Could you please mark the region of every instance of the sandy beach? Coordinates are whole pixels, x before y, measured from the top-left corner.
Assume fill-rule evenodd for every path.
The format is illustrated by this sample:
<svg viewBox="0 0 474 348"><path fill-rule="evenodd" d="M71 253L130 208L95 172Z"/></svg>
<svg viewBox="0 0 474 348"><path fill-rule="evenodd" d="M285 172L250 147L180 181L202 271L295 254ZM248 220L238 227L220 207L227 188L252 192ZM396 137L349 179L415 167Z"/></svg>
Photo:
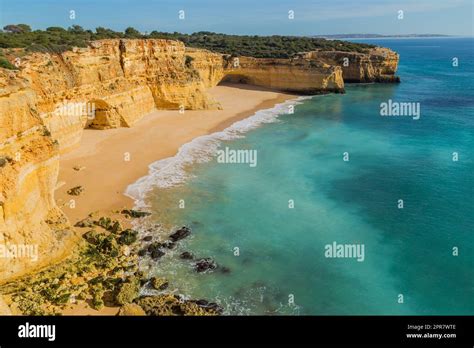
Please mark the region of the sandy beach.
<svg viewBox="0 0 474 348"><path fill-rule="evenodd" d="M185 111L182 115L177 111L157 111L145 116L131 128L121 128L105 130L85 130L79 147L68 153L61 156L59 177L56 198L57 202L73 224L86 217L89 213L97 211L107 213L120 209L132 207L133 201L123 194L127 186L148 173L148 166L157 160L173 156L177 153L179 147L197 137L223 130L235 122L250 116L258 110L270 108L295 96L239 85L219 85L208 91L222 106L223 110L201 110ZM69 196L66 190L79 185L85 189L80 196ZM69 203L71 199L75 199L75 207L71 208ZM73 170L74 166L82 170Z"/></svg>

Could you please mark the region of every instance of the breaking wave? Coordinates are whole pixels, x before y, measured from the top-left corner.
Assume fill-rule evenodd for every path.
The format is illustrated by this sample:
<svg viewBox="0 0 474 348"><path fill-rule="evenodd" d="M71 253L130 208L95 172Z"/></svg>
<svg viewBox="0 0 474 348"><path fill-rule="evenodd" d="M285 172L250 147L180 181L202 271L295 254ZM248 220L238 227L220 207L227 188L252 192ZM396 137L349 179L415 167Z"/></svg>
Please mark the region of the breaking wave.
<svg viewBox="0 0 474 348"><path fill-rule="evenodd" d="M289 106L301 104L305 100L312 97L298 97L298 98L286 101L268 109L259 110L253 115L245 119L236 122L222 131L198 137L180 147L177 154L175 156L159 160L149 165L149 173L132 184L127 187L125 194L133 199L136 207L140 208L146 207L144 200L147 194L153 187L164 188L176 186L182 184L192 175L186 170L192 164L208 162L213 159L222 141L226 141L241 138L247 132L258 127L263 124L276 122L280 115L288 113Z"/></svg>

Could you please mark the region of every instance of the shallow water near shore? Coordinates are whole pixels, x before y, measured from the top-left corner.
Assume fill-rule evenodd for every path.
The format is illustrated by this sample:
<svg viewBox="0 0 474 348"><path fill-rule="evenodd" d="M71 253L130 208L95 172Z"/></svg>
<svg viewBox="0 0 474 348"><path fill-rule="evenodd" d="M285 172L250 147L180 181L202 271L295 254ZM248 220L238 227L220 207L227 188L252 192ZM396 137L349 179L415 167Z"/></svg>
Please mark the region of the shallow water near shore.
<svg viewBox="0 0 474 348"><path fill-rule="evenodd" d="M353 314L474 314L474 161L472 154L474 143L473 39L408 39L404 40L371 40L367 42L391 48L400 53L399 75L403 83L390 85L378 84L348 85L346 95L328 95L298 100L294 114L286 114L288 103L267 112L265 122L246 122L254 125L220 136L204 139L208 147L191 146L185 149L186 155L155 164L152 176L131 187L131 193L154 213L149 219L170 226L189 225L193 234L154 265L153 273L168 278L172 289L195 298L203 298L223 304L226 314L287 314L340 315ZM221 164L208 154L225 147L258 151L258 164L254 169L247 164ZM420 102L421 116L418 121L408 117L380 117L380 103L390 100L402 102ZM231 272L196 273L190 261L178 259L182 251L191 251L197 258L210 257ZM332 243L364 245L364 259L325 257L325 246ZM459 58L459 68L451 67L452 57ZM404 209L397 208L399 198L404 200ZM349 161L343 161L343 152L349 152ZM179 175L170 179L170 167ZM453 151L459 154L458 162L452 160ZM453 256L453 247L459 248L459 256ZM289 208L289 200L294 200L294 208Z"/></svg>

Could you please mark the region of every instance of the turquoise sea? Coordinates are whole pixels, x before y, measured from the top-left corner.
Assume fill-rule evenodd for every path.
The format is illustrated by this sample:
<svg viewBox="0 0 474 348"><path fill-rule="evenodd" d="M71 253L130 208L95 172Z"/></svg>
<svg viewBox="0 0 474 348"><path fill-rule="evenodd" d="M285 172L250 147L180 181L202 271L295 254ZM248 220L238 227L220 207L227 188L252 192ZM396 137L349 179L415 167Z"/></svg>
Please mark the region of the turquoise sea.
<svg viewBox="0 0 474 348"><path fill-rule="evenodd" d="M169 234L167 228L185 225L192 227L192 236L180 242L178 247L151 266L151 273L169 278L171 290L197 298L203 298L220 303L228 314L367 315L422 314L429 315L474 314L474 38L433 39L390 39L365 41L397 50L400 55L399 71L401 84L375 84L347 85L346 94L317 96L296 101L294 114L287 114L289 103L262 112L222 133L199 139L183 147L177 157L155 163L150 169L150 176L129 187L129 193L137 198L138 207L145 205L155 213L142 226L162 223L162 234ZM257 150L258 165L218 163L213 153L224 148ZM380 103L389 101L420 103L421 118L380 116ZM364 260L325 257L325 246L331 243L364 245ZM190 251L197 257L211 257L231 272L195 273L191 261L178 258L182 251ZM459 67L451 65L454 57L458 58ZM345 152L349 154L349 161L342 160ZM458 153L458 161L453 161L453 152ZM403 199L403 209L399 209L399 199ZM289 199L294 201L294 208L289 208Z"/></svg>

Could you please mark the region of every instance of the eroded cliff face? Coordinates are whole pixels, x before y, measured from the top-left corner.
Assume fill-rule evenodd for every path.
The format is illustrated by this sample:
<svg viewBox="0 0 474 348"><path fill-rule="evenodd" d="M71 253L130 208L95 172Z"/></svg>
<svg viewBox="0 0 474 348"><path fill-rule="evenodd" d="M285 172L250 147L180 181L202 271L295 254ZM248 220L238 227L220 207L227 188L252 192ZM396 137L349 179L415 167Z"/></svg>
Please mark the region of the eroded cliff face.
<svg viewBox="0 0 474 348"><path fill-rule="evenodd" d="M343 78L345 82L375 82L392 83L400 81L399 77L395 75L398 66L399 56L397 53L387 48L377 47L370 50L366 53L334 51L315 51L303 53L301 56L307 59L319 61L335 66L339 66L342 70Z"/></svg>
<svg viewBox="0 0 474 348"><path fill-rule="evenodd" d="M225 81L239 82L289 92L301 94L316 94L334 92L344 92L344 83L342 77L342 71L340 67L327 64L316 61L303 58L287 59L254 58L248 57L241 57L237 58L228 58L225 63Z"/></svg>
<svg viewBox="0 0 474 348"><path fill-rule="evenodd" d="M36 108L36 95L28 86L27 82L18 77L18 73L0 70L0 280L19 274L26 269L33 269L48 263L64 250L62 246L71 234L67 229L67 220L55 204L54 193L58 171L58 148L44 126Z"/></svg>
<svg viewBox="0 0 474 348"><path fill-rule="evenodd" d="M350 54L343 52L311 52L292 59L259 59L247 57L233 57L198 49L186 49L181 42L166 40L113 40L93 41L88 48L79 48L59 54L37 53L23 57L20 71L0 70L0 248L13 245L37 248L36 261L34 250L24 257L11 258L0 256L0 282L42 266L71 249L65 247L74 237L66 218L56 205L54 198L59 166L59 155L79 145L84 128L89 127L100 129L131 126L146 114L156 109L215 109L221 106L207 95L206 89L226 80L303 94L312 94L344 91L344 81L393 81L399 55L389 52L388 57L378 51L370 55ZM350 67L341 66L341 59L349 55Z"/></svg>
<svg viewBox="0 0 474 348"><path fill-rule="evenodd" d="M59 144L61 151L66 151L79 143L83 130L86 126L99 129L131 126L144 115L156 109L207 109L218 108L218 104L209 97L205 90L207 85L191 66L186 64L185 47L181 42L166 40L117 40L94 41L86 48L79 48L59 54L39 53L27 56L22 60L20 76L29 82L29 86L37 96L37 110L45 125Z"/></svg>
<svg viewBox="0 0 474 348"><path fill-rule="evenodd" d="M242 83L287 92L302 94L316 94L345 91L341 68L318 61L304 58L284 59L241 57L232 57L228 55L217 55L204 50L188 48L186 54L192 58L192 65L199 74L204 84L208 87L216 86L220 81Z"/></svg>

